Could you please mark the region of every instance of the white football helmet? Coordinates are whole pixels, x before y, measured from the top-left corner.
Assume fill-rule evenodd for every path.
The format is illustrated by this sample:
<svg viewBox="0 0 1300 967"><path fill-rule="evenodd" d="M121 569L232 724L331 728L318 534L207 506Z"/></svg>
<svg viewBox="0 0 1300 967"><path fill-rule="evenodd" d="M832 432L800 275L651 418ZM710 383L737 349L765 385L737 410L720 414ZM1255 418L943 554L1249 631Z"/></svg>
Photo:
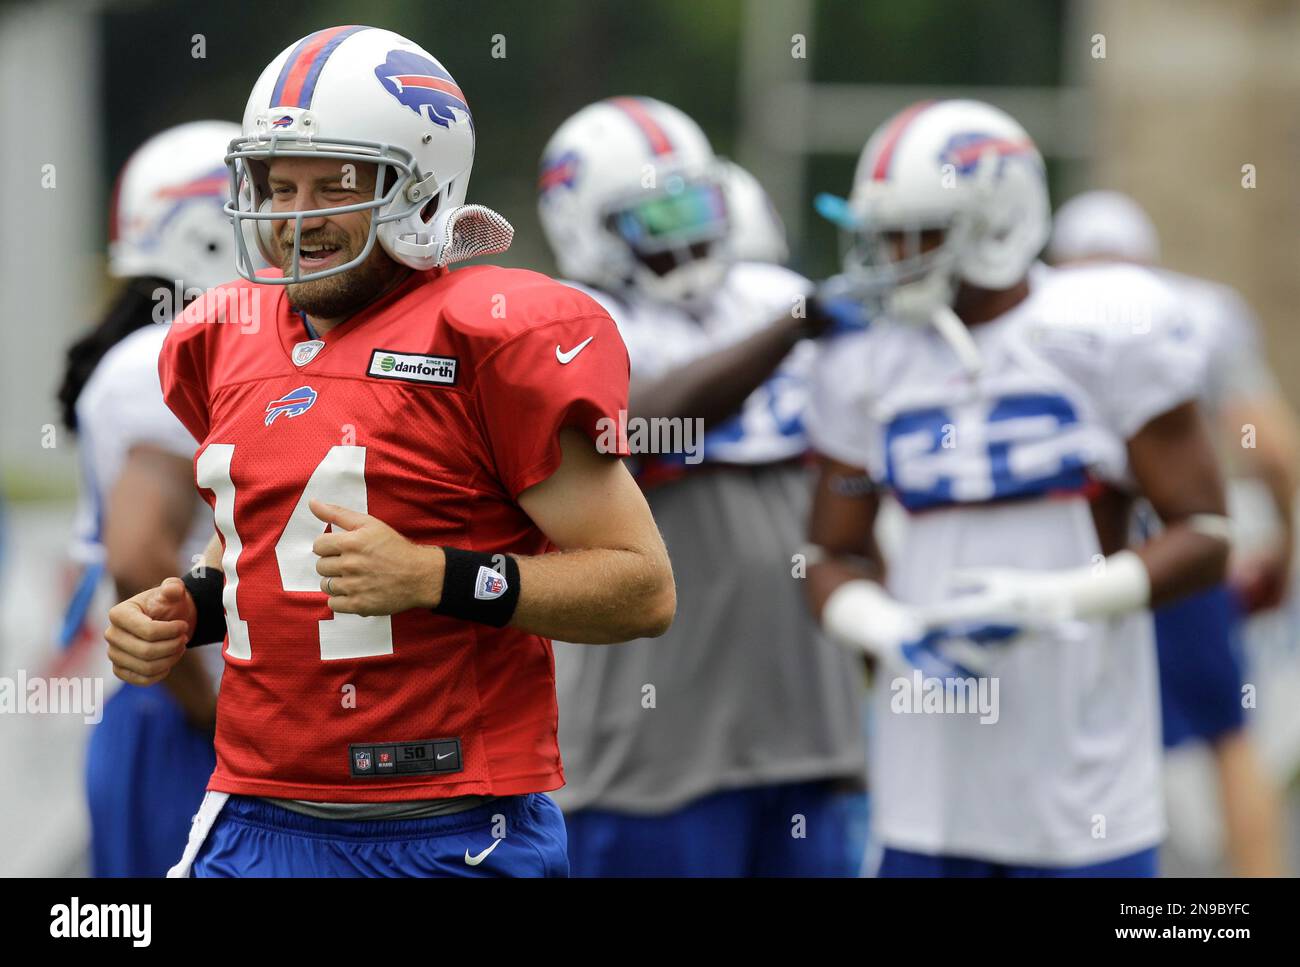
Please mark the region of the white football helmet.
<svg viewBox="0 0 1300 967"><path fill-rule="evenodd" d="M630 286L657 300L687 305L702 303L713 295L730 265L727 204L719 162L701 128L684 113L660 101L643 97L616 97L587 106L560 126L543 151L539 179L539 212L542 226L564 276L614 292Z"/></svg>
<svg viewBox="0 0 1300 967"><path fill-rule="evenodd" d="M481 206L464 204L474 153L475 134L467 99L448 72L426 50L392 31L362 26L339 26L317 31L285 49L261 74L246 105L241 136L231 143L227 157L235 203L228 208L234 219L240 274L253 281L275 284L309 281L347 271L367 259L376 241L396 262L421 270L507 249L514 231L504 217ZM282 213L271 212L266 163L272 157L336 158L341 163L377 164L374 199L353 205ZM371 212L369 235L363 251L347 263L303 274L300 259L302 220L364 210ZM294 221L294 254L291 269L284 277L258 276L245 240L244 222L257 227L251 234L267 261L278 264L271 241L274 222Z"/></svg>
<svg viewBox="0 0 1300 967"><path fill-rule="evenodd" d="M769 196L760 183L749 171L732 161L723 160L721 166L731 228L730 255L737 260L783 264L789 259L789 248L785 226Z"/></svg>
<svg viewBox="0 0 1300 967"><path fill-rule="evenodd" d="M884 311L897 318L937 325L952 342L969 342L962 325L950 307L960 281L988 289L1009 288L1026 276L1050 232L1050 207L1042 157L1024 129L1005 112L976 100L945 100L913 104L880 126L870 137L860 157L849 201L821 196L818 209L852 234L844 264L845 276L864 291L877 293ZM943 231L941 245L923 253L922 232L935 229ZM903 236L901 255L886 236Z"/></svg>
<svg viewBox="0 0 1300 967"><path fill-rule="evenodd" d="M210 288L235 277L235 257L230 232L230 219L223 209L230 197L229 181L223 161L230 140L239 135L239 127L231 122L197 121L171 128L150 138L133 153L119 174L110 207L109 274L119 278L154 276L183 284L184 288Z"/></svg>
<svg viewBox="0 0 1300 967"><path fill-rule="evenodd" d="M1057 264L1080 260L1113 258L1148 264L1157 263L1160 252L1158 233L1149 216L1133 198L1116 191L1094 190L1075 196L1057 210L1047 252L1052 262Z"/></svg>

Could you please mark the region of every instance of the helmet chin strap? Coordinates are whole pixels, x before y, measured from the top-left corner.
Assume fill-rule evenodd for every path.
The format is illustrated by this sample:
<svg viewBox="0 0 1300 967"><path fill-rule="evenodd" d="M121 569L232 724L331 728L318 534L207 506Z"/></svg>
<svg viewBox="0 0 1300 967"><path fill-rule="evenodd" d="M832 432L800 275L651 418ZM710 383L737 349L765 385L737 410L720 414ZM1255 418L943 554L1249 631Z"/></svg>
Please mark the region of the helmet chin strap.
<svg viewBox="0 0 1300 967"><path fill-rule="evenodd" d="M897 288L890 294L888 310L901 319L924 325L932 325L954 352L968 376L977 376L983 368L982 357L967 327L954 312L950 305L953 294L954 283L950 273L937 268L921 280Z"/></svg>
<svg viewBox="0 0 1300 967"><path fill-rule="evenodd" d="M967 327L947 304L942 304L934 308L931 315L931 323L956 354L963 368L970 377L978 376L984 366L980 352Z"/></svg>

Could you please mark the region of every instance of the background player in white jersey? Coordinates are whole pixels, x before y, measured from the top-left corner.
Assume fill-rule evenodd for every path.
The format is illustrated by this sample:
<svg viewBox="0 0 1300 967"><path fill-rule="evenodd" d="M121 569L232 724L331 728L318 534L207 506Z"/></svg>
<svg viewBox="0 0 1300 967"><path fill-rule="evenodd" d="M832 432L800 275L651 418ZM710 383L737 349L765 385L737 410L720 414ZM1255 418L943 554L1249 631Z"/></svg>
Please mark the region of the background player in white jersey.
<svg viewBox="0 0 1300 967"><path fill-rule="evenodd" d="M561 742L569 783L556 797L565 810L574 875L662 874L842 874L856 871L848 834L860 796L864 758L859 723L859 676L852 658L818 636L802 609L792 567L807 506L806 440L801 423L813 337L832 323L815 302L800 313L808 281L775 265L733 261L727 176L699 127L681 111L651 98L620 97L590 105L562 125L543 152L539 187L541 220L563 274L590 288L618 323L631 359L630 421L684 430L671 452L640 453L639 477L675 565L680 620L664 638L599 651L556 645ZM701 440L692 434L700 420L707 431Z"/></svg>
<svg viewBox="0 0 1300 967"><path fill-rule="evenodd" d="M809 531L824 560L809 570L810 602L831 635L877 658L871 763L873 836L882 842L881 875L1153 875L1163 830L1155 660L1148 607L1218 581L1226 559L1223 495L1210 443L1195 402L1199 348L1186 329L1176 300L1152 275L1128 266L1029 274L1050 227L1042 158L1021 125L988 104L957 100L915 104L877 129L862 152L850 201L821 205L854 234L845 271L880 303L869 331L837 340L822 354L809 429L823 458ZM844 485L868 475L910 511L906 540L887 573L871 536L879 498ZM1144 494L1166 523L1162 533L1134 551L1126 547L1128 513L1137 494Z"/></svg>
<svg viewBox="0 0 1300 967"><path fill-rule="evenodd" d="M1244 677L1241 634L1243 613L1277 606L1287 591L1294 548L1293 510L1300 457L1294 416L1263 356L1258 321L1240 294L1226 285L1158 268L1157 272L1184 300L1189 319L1206 347L1208 361L1200 396L1229 468L1262 482L1271 499L1277 525L1273 545L1253 553L1234 555L1228 582L1155 612L1165 746L1169 749L1193 740L1207 743L1213 753L1220 785L1228 859L1237 875L1282 876L1280 804L1247 733L1241 690ZM1047 254L1055 264L1133 263L1154 267L1159 259L1159 237L1149 217L1133 199L1114 191L1091 191L1073 198L1058 210ZM1252 427L1251 446L1242 446L1244 427Z"/></svg>
<svg viewBox="0 0 1300 967"><path fill-rule="evenodd" d="M60 396L66 424L79 435L82 474L73 555L84 567L82 584L65 621L65 638L88 619L103 622L103 615L89 615L96 588L106 576L120 599L155 586L201 554L210 533L210 516L191 484L194 440L164 404L158 380L158 356L172 315L194 296L234 275L233 244L223 206L229 195L223 155L240 128L232 123L209 121L184 124L152 137L131 156L119 177L111 218L110 273L123 281L121 291L99 324L71 348ZM87 792L92 825L92 872L98 876L163 876L184 847L190 822L215 763L212 742L220 658L197 651L185 656L161 690L123 685L107 703L103 719L92 734L87 755Z"/></svg>

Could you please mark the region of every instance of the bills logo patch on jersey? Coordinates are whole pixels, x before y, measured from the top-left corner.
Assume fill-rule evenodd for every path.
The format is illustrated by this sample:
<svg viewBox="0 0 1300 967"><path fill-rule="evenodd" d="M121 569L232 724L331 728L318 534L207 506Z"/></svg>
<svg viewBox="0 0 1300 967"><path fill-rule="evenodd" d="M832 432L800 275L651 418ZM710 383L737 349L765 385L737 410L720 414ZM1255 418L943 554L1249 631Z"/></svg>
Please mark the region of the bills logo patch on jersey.
<svg viewBox="0 0 1300 967"><path fill-rule="evenodd" d="M474 595L476 599L485 600L494 600L500 597L507 589L508 585L503 575L486 566L480 566L478 573Z"/></svg>
<svg viewBox="0 0 1300 967"><path fill-rule="evenodd" d="M375 74L385 89L401 103L419 115L445 128L460 121L455 112L463 112L465 119L473 124L466 98L449 73L435 61L410 51L394 50L389 53L384 63L375 68Z"/></svg>
<svg viewBox="0 0 1300 967"><path fill-rule="evenodd" d="M274 420L283 414L288 418L296 417L306 412L316 402L317 392L309 386L302 386L288 393L279 399L268 404L266 410L265 425L270 426Z"/></svg>

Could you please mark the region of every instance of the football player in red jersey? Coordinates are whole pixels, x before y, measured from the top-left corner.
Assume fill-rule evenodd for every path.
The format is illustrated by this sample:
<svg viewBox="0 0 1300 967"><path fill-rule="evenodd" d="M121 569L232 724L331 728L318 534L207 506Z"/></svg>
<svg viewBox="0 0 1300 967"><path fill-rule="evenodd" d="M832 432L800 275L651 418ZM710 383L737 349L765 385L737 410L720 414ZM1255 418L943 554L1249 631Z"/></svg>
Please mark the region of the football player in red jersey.
<svg viewBox="0 0 1300 967"><path fill-rule="evenodd" d="M562 786L550 638L599 644L664 633L676 608L670 564L644 499L617 457L627 452L616 431L627 394L628 357L612 320L590 297L535 273L485 266L449 271L448 263L505 249L512 230L500 215L464 201L473 154L473 127L464 95L438 61L408 39L372 27L320 30L286 49L261 75L228 158L241 280L218 288L191 306L170 332L158 364L166 402L199 441L195 477L217 523L205 570L169 580L114 607L106 636L117 676L138 685L160 681L190 645L223 639L226 671L217 714L217 766L176 875L562 875L566 870L563 819L544 792ZM280 271L257 273L249 243Z"/></svg>

